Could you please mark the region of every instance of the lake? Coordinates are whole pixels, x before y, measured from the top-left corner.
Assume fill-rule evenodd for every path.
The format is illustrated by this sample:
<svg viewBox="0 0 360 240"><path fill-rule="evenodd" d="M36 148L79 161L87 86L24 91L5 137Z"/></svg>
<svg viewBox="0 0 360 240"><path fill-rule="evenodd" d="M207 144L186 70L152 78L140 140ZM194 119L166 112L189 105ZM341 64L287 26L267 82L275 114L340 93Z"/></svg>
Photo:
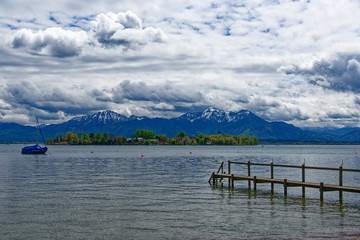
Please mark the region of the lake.
<svg viewBox="0 0 360 240"><path fill-rule="evenodd" d="M360 193L343 193L343 204L338 204L338 192L325 192L323 205L319 202L319 189L306 189L306 199L301 199L301 188L288 188L288 197L284 199L282 186L276 186L274 195L270 194L270 184L258 184L256 193L247 190L247 182L235 182L235 190L229 189L225 180L224 185L212 186L207 183L211 174L218 169L222 161L238 161L300 165L304 163L308 166L339 167L360 169L360 146L355 145L331 146L281 145L245 146L49 146L48 155L21 155L20 150L24 145L18 144L0 145L0 239L7 239L262 239L349 239L360 234ZM338 184L338 172L315 170L306 170L306 181ZM301 169L275 168L275 178L301 179ZM360 173L344 172L343 185L360 186ZM269 175L268 168L253 166L252 173L265 176ZM232 166L232 173L246 173L246 166Z"/></svg>

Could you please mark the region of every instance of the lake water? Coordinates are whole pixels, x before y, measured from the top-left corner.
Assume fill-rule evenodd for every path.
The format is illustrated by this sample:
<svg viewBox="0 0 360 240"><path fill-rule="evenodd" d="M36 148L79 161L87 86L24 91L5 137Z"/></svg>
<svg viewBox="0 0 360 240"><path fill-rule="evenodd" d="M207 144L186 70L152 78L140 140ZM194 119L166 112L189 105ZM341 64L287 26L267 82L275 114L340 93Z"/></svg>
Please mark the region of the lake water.
<svg viewBox="0 0 360 240"><path fill-rule="evenodd" d="M230 191L225 180L223 186L212 187L208 182L211 173L219 168L222 161L245 161L300 165L304 163L309 166L339 167L360 169L360 160L356 152L360 152L360 146L274 146L270 145L249 147L223 146L50 146L48 155L21 155L20 151L23 145L0 145L0 239L212 239L350 239L360 233L360 194L352 193L344 193L344 204L338 204L338 192L325 192L323 205L319 200L319 189L306 189L306 200L301 199L301 188L289 188L287 198L283 198L283 186L276 186L274 195L270 194L270 184L258 184L256 193L247 190L247 182L235 182L235 189ZM318 170L306 170L306 180L338 184L338 173ZM286 178L301 181L301 169L275 168L275 178ZM360 186L360 173L344 172L344 185ZM268 168L253 166L252 173L258 176L269 176ZM232 166L232 173L246 173L246 166Z"/></svg>

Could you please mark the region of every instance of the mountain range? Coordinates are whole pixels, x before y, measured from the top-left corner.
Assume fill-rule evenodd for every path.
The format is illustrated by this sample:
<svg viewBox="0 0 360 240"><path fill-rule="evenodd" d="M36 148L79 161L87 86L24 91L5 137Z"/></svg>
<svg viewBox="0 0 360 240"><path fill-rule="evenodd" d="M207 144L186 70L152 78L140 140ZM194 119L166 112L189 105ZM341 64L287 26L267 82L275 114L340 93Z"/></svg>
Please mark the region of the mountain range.
<svg viewBox="0 0 360 240"><path fill-rule="evenodd" d="M154 131L157 134L164 134L169 137L173 137L179 132L183 131L189 136L194 136L200 133L208 135L215 134L220 130L223 135L241 135L246 134L252 136L256 136L260 141L279 142L293 142L297 141L308 142L360 142L360 128L326 129L317 128L309 129L302 129L283 122L269 122L259 117L247 110L242 110L238 112L226 112L223 110L211 107L201 112L187 113L179 117L170 119L160 118L151 118L143 116L133 116L128 117L109 110L89 115L73 118L65 123L46 125L41 126L45 138L52 138L61 133L65 134L69 131L75 133L79 132L98 133L111 133L117 136L121 136L132 137L138 129L145 129ZM35 127L21 125L14 123L0 123L0 142L28 142L35 141Z"/></svg>

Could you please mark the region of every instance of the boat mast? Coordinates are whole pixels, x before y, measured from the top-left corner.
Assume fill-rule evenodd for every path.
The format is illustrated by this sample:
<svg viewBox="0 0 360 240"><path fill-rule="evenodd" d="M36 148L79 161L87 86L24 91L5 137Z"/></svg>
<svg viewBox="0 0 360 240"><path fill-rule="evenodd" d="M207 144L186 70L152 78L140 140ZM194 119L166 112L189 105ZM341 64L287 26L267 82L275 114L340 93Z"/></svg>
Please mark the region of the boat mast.
<svg viewBox="0 0 360 240"><path fill-rule="evenodd" d="M38 131L39 125L38 127L39 123L38 125L38 119L36 116L36 144L38 144Z"/></svg>

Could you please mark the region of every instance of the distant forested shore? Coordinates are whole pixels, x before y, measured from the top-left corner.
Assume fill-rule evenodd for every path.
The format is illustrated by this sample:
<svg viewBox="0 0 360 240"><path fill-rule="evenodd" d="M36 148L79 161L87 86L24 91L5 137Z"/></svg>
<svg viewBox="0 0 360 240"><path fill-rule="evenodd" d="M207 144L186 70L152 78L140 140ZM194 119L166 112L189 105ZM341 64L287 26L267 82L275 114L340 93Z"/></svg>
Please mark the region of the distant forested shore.
<svg viewBox="0 0 360 240"><path fill-rule="evenodd" d="M223 136L220 131L215 135L211 135L199 134L194 137L187 136L184 131L177 133L173 138L169 138L165 135L159 134L156 135L154 131L141 129L136 131L132 138L128 138L124 136L116 136L111 133L91 133L83 132L73 133L69 131L65 134L61 133L52 138L47 138L47 144L52 145L128 145L258 145L258 140L256 137L247 135L235 136L229 135Z"/></svg>

